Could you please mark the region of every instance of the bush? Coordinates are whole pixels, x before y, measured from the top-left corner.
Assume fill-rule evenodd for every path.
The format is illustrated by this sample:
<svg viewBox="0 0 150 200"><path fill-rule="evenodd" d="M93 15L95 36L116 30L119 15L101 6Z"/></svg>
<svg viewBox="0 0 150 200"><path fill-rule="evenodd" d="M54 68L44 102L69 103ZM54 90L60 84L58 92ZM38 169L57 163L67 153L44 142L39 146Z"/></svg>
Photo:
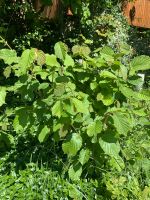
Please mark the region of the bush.
<svg viewBox="0 0 150 200"><path fill-rule="evenodd" d="M106 192L102 195L107 198L141 199L144 194L148 200L147 190L149 190L148 161L149 150L147 150L149 137L148 133L149 119L149 109L150 95L148 90L135 91L135 86L143 81L137 75L138 70L145 70L149 69L150 59L148 56L142 56L136 57L126 66L122 64L124 56L130 52L129 50L122 48L119 54L114 52L111 48L106 46L101 49L97 49L92 52L88 46L81 46L77 45L72 48L72 54L64 43L59 42L54 45L55 54L46 54L42 51L34 48L25 50L20 57L12 50L4 49L0 50L0 58L3 60L2 65L3 76L1 76L0 104L1 108L1 133L0 137L1 143L1 148L4 152L10 148L15 148L16 142L22 134L27 140L25 144L32 138L39 147L41 142L44 150L44 144L51 143L52 150L57 149L56 154L65 164L65 169L59 171L69 177L72 181L77 183L82 178L87 178L97 179L101 189L100 194L104 191ZM143 182L135 178L135 173L140 173L139 178L145 176L147 181ZM129 175L130 168L134 174ZM130 175L132 180L129 187ZM140 168L141 162L145 163ZM117 185L112 185L115 180ZM121 193L123 187L125 192ZM132 150L132 145L136 146ZM128 188L124 188L124 183ZM135 185L138 187L134 190ZM138 168L137 172L134 168ZM136 192L140 189L141 192ZM143 170L141 174L140 169Z"/></svg>

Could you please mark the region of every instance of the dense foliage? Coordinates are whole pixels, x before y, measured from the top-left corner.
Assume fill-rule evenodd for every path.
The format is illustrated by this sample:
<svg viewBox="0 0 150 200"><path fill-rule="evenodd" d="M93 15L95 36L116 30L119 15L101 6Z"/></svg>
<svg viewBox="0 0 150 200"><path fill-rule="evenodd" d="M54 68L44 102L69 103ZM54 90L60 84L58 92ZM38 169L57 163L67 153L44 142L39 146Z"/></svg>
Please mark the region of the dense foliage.
<svg viewBox="0 0 150 200"><path fill-rule="evenodd" d="M0 199L86 199L90 200L94 199L139 200L148 200L150 196L150 162L149 158L150 152L149 132L150 122L150 97L149 82L145 84L139 73L146 73L150 68L150 57L146 55L134 56L133 48L126 43L129 37L128 32L129 27L120 12L121 1L102 0L98 1L93 0L79 1L63 1L61 14L63 18L56 18L52 20L43 19L42 13L37 13L31 1L0 1L1 28L0 33L1 40L0 57ZM74 15L66 16L66 10L70 6ZM44 5L52 1L43 0Z"/></svg>

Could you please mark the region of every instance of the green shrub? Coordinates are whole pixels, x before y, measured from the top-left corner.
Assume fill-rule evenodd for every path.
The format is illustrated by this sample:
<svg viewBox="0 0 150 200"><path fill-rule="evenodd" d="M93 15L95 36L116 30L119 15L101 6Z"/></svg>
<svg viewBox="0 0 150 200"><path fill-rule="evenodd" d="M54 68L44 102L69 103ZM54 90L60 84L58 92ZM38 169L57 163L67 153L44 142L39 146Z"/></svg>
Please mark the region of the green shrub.
<svg viewBox="0 0 150 200"><path fill-rule="evenodd" d="M138 169L139 176L146 176L147 181L142 186L140 181L134 179L135 175L132 173L133 181L128 189L123 193L112 185L114 180L122 180L122 184L126 183L127 188L129 177L128 170L132 169L135 174L134 166L138 166L138 161L147 163L149 153L147 150L149 137L147 128L149 127L149 113L150 97L149 90L136 91L135 86L142 81L136 74L140 70L149 70L150 62L149 56L140 56L135 58L126 66L122 64L122 57L130 52L122 50L119 54L114 52L111 48L106 46L101 49L97 49L92 52L88 46L81 46L77 45L72 48L72 54L64 43L59 42L54 45L55 54L46 54L40 50L34 48L25 50L20 57L12 50L4 49L0 50L0 57L3 61L3 74L1 84L0 96L1 116L1 149L5 150L15 144L14 140L22 135L34 138L38 139L37 145L49 143L53 142L54 148L59 147L60 157L66 165L65 169L61 173L68 173L69 177L72 181L77 183L81 178L90 177L98 180L101 189L105 191L106 198L117 198L136 199L141 198L142 193L149 187L149 181L148 170L145 163L144 173L140 172L140 166ZM137 141L142 141L139 145L135 140L137 134ZM134 191L135 181L137 186L136 192ZM141 193L136 193L140 187ZM117 186L121 188L125 185ZM133 191L129 190L131 186ZM133 144L135 147L132 151Z"/></svg>

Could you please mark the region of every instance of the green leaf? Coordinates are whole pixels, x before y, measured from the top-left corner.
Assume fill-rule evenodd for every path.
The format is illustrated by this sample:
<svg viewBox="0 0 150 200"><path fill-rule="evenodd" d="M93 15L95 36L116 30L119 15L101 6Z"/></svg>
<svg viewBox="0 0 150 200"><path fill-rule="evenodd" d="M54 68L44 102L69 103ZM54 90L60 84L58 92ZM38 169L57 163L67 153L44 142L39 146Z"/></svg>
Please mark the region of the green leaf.
<svg viewBox="0 0 150 200"><path fill-rule="evenodd" d="M74 63L75 64L73 59L72 58L72 57L67 54L65 58L64 65L67 67L71 66L74 67Z"/></svg>
<svg viewBox="0 0 150 200"><path fill-rule="evenodd" d="M83 165L89 161L91 152L90 151L89 149L82 149L80 152L79 156L79 160L82 165Z"/></svg>
<svg viewBox="0 0 150 200"><path fill-rule="evenodd" d="M57 96L62 96L65 92L65 85L63 83L61 84L56 85L56 88L54 90L54 95Z"/></svg>
<svg viewBox="0 0 150 200"><path fill-rule="evenodd" d="M6 78L9 78L11 73L11 67L9 66L5 68L3 73Z"/></svg>
<svg viewBox="0 0 150 200"><path fill-rule="evenodd" d="M76 98L73 98L71 99L74 105L77 112L80 113L85 113L85 114L89 112L88 109L89 105L81 101Z"/></svg>
<svg viewBox="0 0 150 200"><path fill-rule="evenodd" d="M109 162L112 167L115 168L120 172L125 168L125 165L123 159L118 155L119 156L115 155L117 156L112 157Z"/></svg>
<svg viewBox="0 0 150 200"><path fill-rule="evenodd" d="M9 64L15 63L19 62L18 61L17 55L15 50L3 49L1 49L0 52L0 59L3 59L5 63L11 65Z"/></svg>
<svg viewBox="0 0 150 200"><path fill-rule="evenodd" d="M56 57L59 58L59 59L64 61L66 57L68 49L66 45L62 42L57 42L54 47Z"/></svg>
<svg viewBox="0 0 150 200"><path fill-rule="evenodd" d="M4 87L0 87L0 108L4 103L5 105L6 92L6 88Z"/></svg>
<svg viewBox="0 0 150 200"><path fill-rule="evenodd" d="M99 139L99 143L101 147L105 153L106 154L112 157L117 157L120 151L120 146L117 140L112 133L105 133L105 135Z"/></svg>
<svg viewBox="0 0 150 200"><path fill-rule="evenodd" d="M69 78L66 76L59 76L55 79L57 83L68 83L69 82Z"/></svg>
<svg viewBox="0 0 150 200"><path fill-rule="evenodd" d="M35 49L37 50L35 52L36 56L37 64L40 66L44 65L46 61L46 57L44 52L40 50Z"/></svg>
<svg viewBox="0 0 150 200"><path fill-rule="evenodd" d="M38 139L40 143L44 142L46 140L50 133L50 129L46 126L48 125L44 126L44 127L41 131L38 136Z"/></svg>
<svg viewBox="0 0 150 200"><path fill-rule="evenodd" d="M103 57L106 61L110 62L114 62L114 52L110 47L106 46L104 46L101 51L100 54L101 52L102 59Z"/></svg>
<svg viewBox="0 0 150 200"><path fill-rule="evenodd" d="M88 125L87 129L87 133L89 137L95 136L100 133L101 133L102 129L103 125L102 127L102 122L99 120L97 120L93 122Z"/></svg>
<svg viewBox="0 0 150 200"><path fill-rule="evenodd" d="M124 96L128 98L132 98L138 100L142 100L149 101L150 99L150 92L149 91L143 92L145 91L136 92L134 91L130 88L124 86L120 86L119 88L121 92Z"/></svg>
<svg viewBox="0 0 150 200"><path fill-rule="evenodd" d="M76 45L72 47L72 51L75 56L79 55L80 56L88 56L89 55L91 51L89 47L88 46L84 46Z"/></svg>
<svg viewBox="0 0 150 200"><path fill-rule="evenodd" d="M106 90L102 90L100 94L99 92L97 95L97 101L102 101L105 106L108 106L114 103L114 96L113 91L109 90L109 88L106 88Z"/></svg>
<svg viewBox="0 0 150 200"><path fill-rule="evenodd" d="M130 66L130 74L134 74L134 72L141 70L146 70L150 69L150 57L148 56L143 55L136 57L131 61Z"/></svg>
<svg viewBox="0 0 150 200"><path fill-rule="evenodd" d="M128 76L128 71L126 66L122 65L120 66L119 75L120 76L124 79L122 80L127 80Z"/></svg>
<svg viewBox="0 0 150 200"><path fill-rule="evenodd" d="M101 72L100 75L100 76L104 78L117 79L117 77L112 73L108 71L105 70Z"/></svg>
<svg viewBox="0 0 150 200"><path fill-rule="evenodd" d="M56 116L60 118L62 114L63 110L62 102L61 101L57 101L52 108L52 115L55 116Z"/></svg>
<svg viewBox="0 0 150 200"><path fill-rule="evenodd" d="M17 134L18 133L19 133L23 131L24 130L22 126L21 126L19 121L19 117L17 114L16 117L14 119L13 123L13 127Z"/></svg>
<svg viewBox="0 0 150 200"><path fill-rule="evenodd" d="M18 67L19 67L18 69L20 73L20 75L21 75L25 74L27 70L31 67L33 62L34 62L35 57L36 53L35 55L35 49L30 49L32 50L27 49L22 53L21 57Z"/></svg>
<svg viewBox="0 0 150 200"><path fill-rule="evenodd" d="M80 180L80 177L82 173L82 167L80 165L75 167L72 165L71 165L68 172L69 173L69 177L72 181L76 181Z"/></svg>
<svg viewBox="0 0 150 200"><path fill-rule="evenodd" d="M15 120L14 118L13 124L14 130L18 133L22 132L23 130L24 132L29 122L29 116L26 108L21 108L17 110L16 113Z"/></svg>
<svg viewBox="0 0 150 200"><path fill-rule="evenodd" d="M46 65L47 65L52 67L57 66L55 67L60 66L58 62L57 61L56 56L52 54L53 55L45 54L46 58Z"/></svg>
<svg viewBox="0 0 150 200"><path fill-rule="evenodd" d="M70 157L75 156L82 146L82 137L77 133L73 133L70 138L66 140L67 141L62 144L62 148L65 154L66 154Z"/></svg>
<svg viewBox="0 0 150 200"><path fill-rule="evenodd" d="M38 88L38 90L43 90L48 88L49 87L49 83L41 83Z"/></svg>
<svg viewBox="0 0 150 200"><path fill-rule="evenodd" d="M49 73L45 71L42 71L37 73L39 76L40 74L40 76L42 80L46 80L49 74Z"/></svg>
<svg viewBox="0 0 150 200"><path fill-rule="evenodd" d="M104 54L112 56L114 55L114 51L109 47L108 46L104 46L101 51L102 54Z"/></svg>
<svg viewBox="0 0 150 200"><path fill-rule="evenodd" d="M7 133L8 134L6 134L2 132L0 132L0 151L2 147L3 148L7 148L5 149L8 150L8 148L12 147L13 144L14 146L14 137L11 135Z"/></svg>
<svg viewBox="0 0 150 200"><path fill-rule="evenodd" d="M130 120L128 115L123 113L118 112L114 112L112 117L114 122L114 125L118 133L122 135L126 135L129 131L130 129L131 131L132 123L131 125L131 120Z"/></svg>

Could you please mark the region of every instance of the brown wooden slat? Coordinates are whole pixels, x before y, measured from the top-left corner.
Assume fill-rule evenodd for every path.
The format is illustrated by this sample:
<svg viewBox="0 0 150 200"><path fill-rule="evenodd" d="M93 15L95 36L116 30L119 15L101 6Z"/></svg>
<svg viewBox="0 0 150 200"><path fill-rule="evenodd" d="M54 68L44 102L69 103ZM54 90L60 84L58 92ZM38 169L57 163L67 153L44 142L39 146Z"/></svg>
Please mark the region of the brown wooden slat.
<svg viewBox="0 0 150 200"><path fill-rule="evenodd" d="M150 28L150 0L136 0L133 2L127 2L125 1L123 5L123 10L124 14L126 17L129 23L130 24L135 26L140 27Z"/></svg>
<svg viewBox="0 0 150 200"><path fill-rule="evenodd" d="M52 4L48 6L45 6L43 12L42 11L42 16L43 18L54 19L58 17L60 11L60 7L61 1L59 0L52 0ZM37 12L41 9L42 5L40 1L41 0L35 0L34 6L36 11L37 11Z"/></svg>

